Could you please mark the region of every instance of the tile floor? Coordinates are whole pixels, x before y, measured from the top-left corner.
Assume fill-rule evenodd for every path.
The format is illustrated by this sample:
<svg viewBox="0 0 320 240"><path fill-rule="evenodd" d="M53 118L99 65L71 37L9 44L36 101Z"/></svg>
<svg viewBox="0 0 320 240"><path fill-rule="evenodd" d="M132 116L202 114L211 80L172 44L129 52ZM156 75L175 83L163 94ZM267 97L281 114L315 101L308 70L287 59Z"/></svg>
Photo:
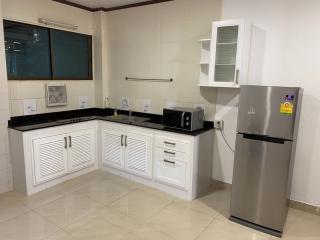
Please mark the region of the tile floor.
<svg viewBox="0 0 320 240"><path fill-rule="evenodd" d="M35 195L28 197L18 193L12 192L0 195L0 240L7 240L103 240L190 240L194 239L201 240L268 240L277 239L270 236L228 221L229 192L218 190L209 195L191 202L183 201L161 192L100 171L97 171L59 185ZM292 240L320 240L320 217L298 210L290 209L283 239Z"/></svg>

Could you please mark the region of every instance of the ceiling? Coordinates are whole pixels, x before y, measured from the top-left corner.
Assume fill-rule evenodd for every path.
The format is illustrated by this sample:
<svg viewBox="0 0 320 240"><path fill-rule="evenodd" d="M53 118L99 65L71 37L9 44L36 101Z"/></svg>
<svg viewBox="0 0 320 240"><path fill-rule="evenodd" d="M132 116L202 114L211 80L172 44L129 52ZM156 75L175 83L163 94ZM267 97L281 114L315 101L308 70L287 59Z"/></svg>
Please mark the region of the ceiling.
<svg viewBox="0 0 320 240"><path fill-rule="evenodd" d="M90 11L97 11L101 10L106 11L111 11L126 8L141 6L146 5L153 4L170 1L174 1L172 0L52 0L63 4L69 5Z"/></svg>
<svg viewBox="0 0 320 240"><path fill-rule="evenodd" d="M141 2L145 2L147 0L70 0L68 1L74 3L91 8L108 8L117 7L125 5L133 4Z"/></svg>

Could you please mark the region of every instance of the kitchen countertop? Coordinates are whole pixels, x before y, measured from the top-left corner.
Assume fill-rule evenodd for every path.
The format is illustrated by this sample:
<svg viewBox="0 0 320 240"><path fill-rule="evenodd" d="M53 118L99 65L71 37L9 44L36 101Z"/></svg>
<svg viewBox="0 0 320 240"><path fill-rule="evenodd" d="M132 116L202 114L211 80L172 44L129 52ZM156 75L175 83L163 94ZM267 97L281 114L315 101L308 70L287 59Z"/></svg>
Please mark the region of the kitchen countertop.
<svg viewBox="0 0 320 240"><path fill-rule="evenodd" d="M8 127L20 131L28 131L41 129L51 127L61 126L65 125L94 120L99 120L112 122L135 126L148 128L153 129L182 134L194 136L198 135L206 131L213 129L213 122L205 121L204 124L204 128L193 132L184 131L170 128L166 127L162 124L162 115L151 114L138 112L132 112L132 116L137 117L148 118L148 121L137 121L126 119L114 119L111 117L113 115L114 109L108 108L104 109L96 108L90 108L88 109L76 110L41 114L13 117L8 121ZM118 115L128 115L128 111L118 110Z"/></svg>

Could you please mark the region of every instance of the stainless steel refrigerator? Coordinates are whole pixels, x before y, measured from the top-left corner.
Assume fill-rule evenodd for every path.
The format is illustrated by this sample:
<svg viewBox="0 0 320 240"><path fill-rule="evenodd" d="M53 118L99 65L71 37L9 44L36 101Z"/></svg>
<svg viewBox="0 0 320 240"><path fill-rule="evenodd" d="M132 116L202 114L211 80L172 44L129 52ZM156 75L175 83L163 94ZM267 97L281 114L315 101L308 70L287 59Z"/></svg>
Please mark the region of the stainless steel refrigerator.
<svg viewBox="0 0 320 240"><path fill-rule="evenodd" d="M240 87L240 96L234 164L231 203L231 212L230 220L279 237L282 235L285 220L287 213L287 208L294 157L302 94L302 88L284 87L256 86L245 85Z"/></svg>

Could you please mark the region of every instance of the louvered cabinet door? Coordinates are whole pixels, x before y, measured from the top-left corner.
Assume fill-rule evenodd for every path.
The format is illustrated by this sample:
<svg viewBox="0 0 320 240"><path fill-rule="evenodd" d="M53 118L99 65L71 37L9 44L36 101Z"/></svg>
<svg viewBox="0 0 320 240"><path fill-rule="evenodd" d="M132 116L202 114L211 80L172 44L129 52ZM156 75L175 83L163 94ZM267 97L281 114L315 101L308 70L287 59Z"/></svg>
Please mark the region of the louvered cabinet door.
<svg viewBox="0 0 320 240"><path fill-rule="evenodd" d="M94 164L96 160L96 138L95 129L86 129L88 130L83 130L75 132L68 134L68 167L69 171L75 171L80 169L85 168Z"/></svg>
<svg viewBox="0 0 320 240"><path fill-rule="evenodd" d="M67 162L68 158L67 149L66 135L56 135L58 136L44 137L46 138L37 139L33 140L33 169L34 183L39 184L61 176L67 173Z"/></svg>
<svg viewBox="0 0 320 240"><path fill-rule="evenodd" d="M123 144L123 135L121 131L107 128L103 128L102 131L102 162L105 165L120 169L124 168Z"/></svg>
<svg viewBox="0 0 320 240"><path fill-rule="evenodd" d="M125 137L126 157L126 162L125 166L127 171L132 173L143 177L152 178L152 135L145 135L133 133L127 133Z"/></svg>

